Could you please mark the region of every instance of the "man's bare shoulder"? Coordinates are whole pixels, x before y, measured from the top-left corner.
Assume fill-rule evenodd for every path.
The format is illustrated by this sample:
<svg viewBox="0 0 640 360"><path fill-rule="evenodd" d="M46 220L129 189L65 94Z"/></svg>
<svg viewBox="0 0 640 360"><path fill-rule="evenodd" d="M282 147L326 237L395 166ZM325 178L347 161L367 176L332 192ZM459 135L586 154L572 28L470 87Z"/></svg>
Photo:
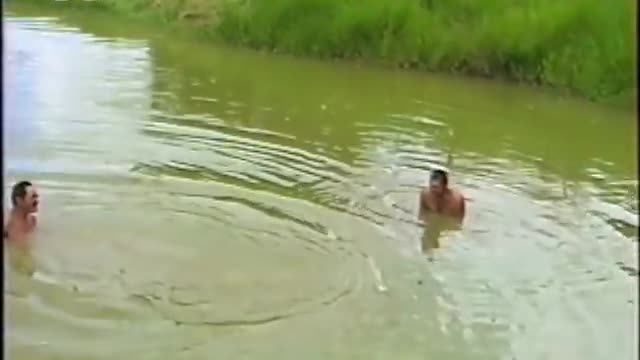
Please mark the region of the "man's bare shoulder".
<svg viewBox="0 0 640 360"><path fill-rule="evenodd" d="M458 200L463 197L462 193L458 190L453 188L449 188L449 196L451 199Z"/></svg>
<svg viewBox="0 0 640 360"><path fill-rule="evenodd" d="M458 207L463 208L466 206L466 200L463 194L459 191L453 191L453 203L457 204Z"/></svg>
<svg viewBox="0 0 640 360"><path fill-rule="evenodd" d="M430 199L432 196L427 187L423 187L421 190L420 195L420 197L424 200Z"/></svg>
<svg viewBox="0 0 640 360"><path fill-rule="evenodd" d="M8 214L6 222L4 224L4 231L5 237L14 225L15 221L15 215L13 211L10 211Z"/></svg>
<svg viewBox="0 0 640 360"><path fill-rule="evenodd" d="M12 239L17 227L15 215L14 215L12 211L8 216L8 219L4 226L3 232L3 236L4 240L8 241Z"/></svg>
<svg viewBox="0 0 640 360"><path fill-rule="evenodd" d="M431 194L427 188L426 188L421 191L420 195L421 203L424 207L430 208L434 201L433 194Z"/></svg>
<svg viewBox="0 0 640 360"><path fill-rule="evenodd" d="M36 214L30 214L25 218L23 218L13 213L12 213L4 227L3 236L5 240L10 240L24 236L29 234L36 229L38 221Z"/></svg>

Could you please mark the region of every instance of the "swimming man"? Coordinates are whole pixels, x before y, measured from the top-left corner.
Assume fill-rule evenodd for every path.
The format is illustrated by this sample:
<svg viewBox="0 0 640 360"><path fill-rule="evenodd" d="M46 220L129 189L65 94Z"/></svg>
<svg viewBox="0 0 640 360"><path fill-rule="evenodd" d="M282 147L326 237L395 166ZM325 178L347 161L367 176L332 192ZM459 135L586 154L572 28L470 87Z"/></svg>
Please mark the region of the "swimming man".
<svg viewBox="0 0 640 360"><path fill-rule="evenodd" d="M446 171L440 169L432 171L429 182L429 186L423 189L420 195L419 208L419 220L425 221L428 213L433 213L452 218L462 221L465 215L465 199L461 193L448 187L448 175Z"/></svg>
<svg viewBox="0 0 640 360"><path fill-rule="evenodd" d="M9 213L8 220L4 228L4 239L10 242L17 243L22 243L26 241L31 233L35 230L37 223L37 214L39 202L39 196L37 191L33 184L28 181L22 181L15 184L12 189L11 196L12 208Z"/></svg>

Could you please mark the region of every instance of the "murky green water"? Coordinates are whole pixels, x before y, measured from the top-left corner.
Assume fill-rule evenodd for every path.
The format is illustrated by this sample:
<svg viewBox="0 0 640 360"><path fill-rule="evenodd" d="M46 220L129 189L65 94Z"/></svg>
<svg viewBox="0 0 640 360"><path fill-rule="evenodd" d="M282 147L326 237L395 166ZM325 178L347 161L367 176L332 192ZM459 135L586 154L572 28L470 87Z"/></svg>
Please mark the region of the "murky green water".
<svg viewBox="0 0 640 360"><path fill-rule="evenodd" d="M43 199L38 242L23 266L9 267L5 292L6 315L5 339L11 359L632 359L637 357L637 278L630 274L637 266L638 193L635 116L527 89L479 81L306 61L206 46L96 17L57 18L13 17L5 21L5 190L17 179L32 179L40 188ZM432 167L449 166L454 184L469 198L467 219L462 231L440 232L432 262L422 253L423 231L416 225L417 195ZM31 277L25 274L24 267L35 269Z"/></svg>

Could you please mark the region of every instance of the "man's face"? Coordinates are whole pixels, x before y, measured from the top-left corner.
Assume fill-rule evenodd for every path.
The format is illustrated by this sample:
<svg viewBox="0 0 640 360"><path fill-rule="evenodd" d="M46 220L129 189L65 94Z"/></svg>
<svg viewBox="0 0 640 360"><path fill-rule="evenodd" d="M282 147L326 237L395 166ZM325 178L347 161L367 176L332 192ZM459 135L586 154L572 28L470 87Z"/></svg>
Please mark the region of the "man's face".
<svg viewBox="0 0 640 360"><path fill-rule="evenodd" d="M439 180L432 180L430 183L429 189L430 193L436 196L436 197L440 197L444 195L446 188L441 180L437 179Z"/></svg>
<svg viewBox="0 0 640 360"><path fill-rule="evenodd" d="M34 186L30 186L26 189L26 193L23 199L18 198L18 206L28 212L33 213L38 211L39 200L39 196L37 191Z"/></svg>

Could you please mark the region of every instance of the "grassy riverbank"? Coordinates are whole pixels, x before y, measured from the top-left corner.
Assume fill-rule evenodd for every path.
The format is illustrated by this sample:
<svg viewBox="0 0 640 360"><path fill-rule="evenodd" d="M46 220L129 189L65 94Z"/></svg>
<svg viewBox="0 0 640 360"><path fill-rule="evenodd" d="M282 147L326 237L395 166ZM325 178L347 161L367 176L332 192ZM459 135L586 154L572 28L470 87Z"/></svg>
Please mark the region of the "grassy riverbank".
<svg viewBox="0 0 640 360"><path fill-rule="evenodd" d="M98 0L91 5L125 14L151 15L167 23L183 21L209 38L220 38L228 43L284 53L325 58L358 59L417 69L493 77L551 86L593 99L632 98L635 94L636 65L635 4L627 0L594 0L558 1L552 0L358 0ZM84 1L67 1L78 6L86 6ZM32 0L32 2L47 2L51 0Z"/></svg>
<svg viewBox="0 0 640 360"><path fill-rule="evenodd" d="M624 0L601 1L595 0L560 1L550 0L403 0L376 0L356 1L334 0L271 0L267 1L237 1L226 3L219 29L226 40L259 48L267 48L289 53L327 57L381 59L392 64L441 71L500 77L567 88L593 99L624 93L634 86L634 26L631 2Z"/></svg>

